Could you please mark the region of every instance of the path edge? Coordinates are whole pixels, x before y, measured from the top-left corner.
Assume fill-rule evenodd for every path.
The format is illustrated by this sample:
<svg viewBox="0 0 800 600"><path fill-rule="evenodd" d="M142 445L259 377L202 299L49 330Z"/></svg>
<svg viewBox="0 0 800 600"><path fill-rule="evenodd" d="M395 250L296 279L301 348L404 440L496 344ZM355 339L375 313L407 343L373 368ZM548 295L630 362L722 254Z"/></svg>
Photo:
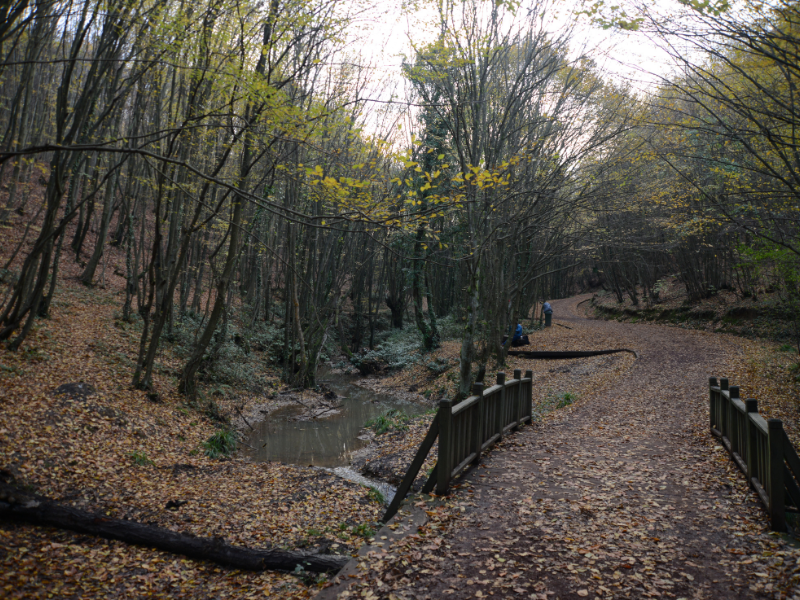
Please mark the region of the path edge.
<svg viewBox="0 0 800 600"><path fill-rule="evenodd" d="M332 581L331 585L323 589L314 596L314 600L335 600L357 580L358 572L358 565L361 559L371 554L384 554L391 544L418 532L428 521L428 515L425 509L414 504L421 499L429 502L436 500L432 496L424 499L419 495L411 495L404 500L397 512L375 535L372 542L361 547L356 555L350 559Z"/></svg>

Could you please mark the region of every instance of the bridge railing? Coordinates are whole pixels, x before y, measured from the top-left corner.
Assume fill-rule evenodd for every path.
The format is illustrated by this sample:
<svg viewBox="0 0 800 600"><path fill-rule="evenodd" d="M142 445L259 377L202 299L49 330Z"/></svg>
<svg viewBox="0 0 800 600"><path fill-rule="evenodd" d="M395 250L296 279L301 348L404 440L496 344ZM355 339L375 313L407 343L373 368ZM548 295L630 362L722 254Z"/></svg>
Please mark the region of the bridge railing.
<svg viewBox="0 0 800 600"><path fill-rule="evenodd" d="M480 382L473 385L473 395L455 405L448 399L441 400L438 414L440 431L437 466L436 492L440 495L447 493L451 480L467 466L478 461L482 452L497 442L510 430L531 419L532 403L532 372L528 371L523 378L520 370L515 370L513 380L506 381L504 373L497 373L497 384L485 390Z"/></svg>
<svg viewBox="0 0 800 600"><path fill-rule="evenodd" d="M730 386L727 378L710 377L709 382L709 408L711 433L720 438L723 446L729 453L733 461L745 475L748 483L757 493L768 511L772 530L786 531L786 512L800 513L800 458L785 431L781 419L764 419L758 412L756 399L740 399L739 386Z"/></svg>
<svg viewBox="0 0 800 600"><path fill-rule="evenodd" d="M500 440L509 432L532 418L532 371L526 371L523 378L521 370L515 370L513 379L507 382L505 373L498 373L496 384L485 390L482 383L473 383L473 395L455 404L449 399L441 399L438 411L419 449L382 520L386 522L394 515L411 487L437 438L439 439L437 463L423 487L423 492L431 492L436 485L436 494L445 495L453 478L471 464L478 462L482 453Z"/></svg>

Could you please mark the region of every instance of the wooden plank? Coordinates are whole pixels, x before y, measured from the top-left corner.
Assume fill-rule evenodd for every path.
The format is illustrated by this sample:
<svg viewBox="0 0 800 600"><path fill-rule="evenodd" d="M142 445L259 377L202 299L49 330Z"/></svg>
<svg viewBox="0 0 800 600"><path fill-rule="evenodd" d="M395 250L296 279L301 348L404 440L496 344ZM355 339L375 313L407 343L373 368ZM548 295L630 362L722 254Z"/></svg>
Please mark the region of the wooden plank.
<svg viewBox="0 0 800 600"><path fill-rule="evenodd" d="M731 451L731 444L727 437L723 436L722 436L721 440L723 445L725 449L729 452Z"/></svg>
<svg viewBox="0 0 800 600"><path fill-rule="evenodd" d="M473 387L473 391L479 398L472 412L472 419L470 435L471 439L470 450L475 456L475 462L479 461L481 456L483 437L483 428L484 406L485 402L483 386L481 383L475 383Z"/></svg>
<svg viewBox="0 0 800 600"><path fill-rule="evenodd" d="M794 478L800 482L800 459L793 445L786 435L784 442L784 457Z"/></svg>
<svg viewBox="0 0 800 600"><path fill-rule="evenodd" d="M733 399L732 404L739 412L743 414L747 414L747 410L746 406L744 402L738 399Z"/></svg>
<svg viewBox="0 0 800 600"><path fill-rule="evenodd" d="M496 404L496 410L494 427L500 439L502 439L505 414L505 410L507 394L506 386L505 373L503 372L497 372L497 384L501 386L499 400Z"/></svg>
<svg viewBox="0 0 800 600"><path fill-rule="evenodd" d="M713 434L718 436L720 433L714 433L715 429L718 425L717 409L716 394L719 389L717 386L718 382L716 377L709 377L709 414L710 428Z"/></svg>
<svg viewBox="0 0 800 600"><path fill-rule="evenodd" d="M765 436L768 436L769 432L766 420L757 413L749 413L749 417L751 422L755 425L758 431Z"/></svg>
<svg viewBox="0 0 800 600"><path fill-rule="evenodd" d="M533 374L531 370L526 370L525 375L525 387L526 391L525 396L526 418L524 419L531 422L532 416L532 390Z"/></svg>
<svg viewBox="0 0 800 600"><path fill-rule="evenodd" d="M747 414L745 418L745 439L747 463L746 477L748 481L753 477L756 471L758 449L757 441L755 438L755 427L750 419L750 413L757 413L757 400L752 398L744 400L747 408Z"/></svg>
<svg viewBox="0 0 800 600"><path fill-rule="evenodd" d="M484 391L484 398L496 394L494 393L499 393L503 386L495 384Z"/></svg>
<svg viewBox="0 0 800 600"><path fill-rule="evenodd" d="M722 433L718 430L714 428L712 428L711 431L712 434L717 437L721 437L722 435Z"/></svg>
<svg viewBox="0 0 800 600"><path fill-rule="evenodd" d="M495 434L483 443L481 450L485 450L492 445L498 441L501 437L499 433L495 433Z"/></svg>
<svg viewBox="0 0 800 600"><path fill-rule="evenodd" d="M451 478L453 478L459 473L467 466L474 461L476 457L476 453L473 452L469 455L453 470L451 474Z"/></svg>
<svg viewBox="0 0 800 600"><path fill-rule="evenodd" d="M402 481L395 494L394 498L390 504L381 520L384 523L388 522L396 513L405 497L411 487L427 457L439 433L439 414L437 413L432 421L428 431Z"/></svg>
<svg viewBox="0 0 800 600"><path fill-rule="evenodd" d="M769 432L768 438L769 450L769 482L768 489L770 502L769 507L771 526L772 530L782 532L786 531L785 516L785 488L784 475L785 465L783 448L785 433L783 429L781 420L772 418L767 421Z"/></svg>
<svg viewBox="0 0 800 600"><path fill-rule="evenodd" d="M452 408L452 415L455 416L460 413L469 408L478 402L479 397L474 395L469 397Z"/></svg>
<svg viewBox="0 0 800 600"><path fill-rule="evenodd" d="M769 508L769 499L764 489L761 485L757 478L753 477L751 480L751 484L758 494L761 500L765 507Z"/></svg>
<svg viewBox="0 0 800 600"><path fill-rule="evenodd" d="M437 482L438 472L438 462L433 468L422 488L422 493L429 494L434 488Z"/></svg>
<svg viewBox="0 0 800 600"><path fill-rule="evenodd" d="M795 509L800 508L800 489L788 468L784 465L785 472L784 473L784 483L786 492L792 504Z"/></svg>
<svg viewBox="0 0 800 600"><path fill-rule="evenodd" d="M737 452L732 452L732 456L736 465L743 473L747 473L747 464Z"/></svg>
<svg viewBox="0 0 800 600"><path fill-rule="evenodd" d="M513 415L515 422L514 428L517 429L521 423L523 396L524 389L522 379L522 371L519 369L514 369L514 376L518 383L515 392L515 399Z"/></svg>
<svg viewBox="0 0 800 600"><path fill-rule="evenodd" d="M437 491L438 495L446 495L449 485L453 451L452 424L452 401L445 398L440 400L439 417L439 431L440 437L438 449L438 458L437 463L441 466L438 470Z"/></svg>

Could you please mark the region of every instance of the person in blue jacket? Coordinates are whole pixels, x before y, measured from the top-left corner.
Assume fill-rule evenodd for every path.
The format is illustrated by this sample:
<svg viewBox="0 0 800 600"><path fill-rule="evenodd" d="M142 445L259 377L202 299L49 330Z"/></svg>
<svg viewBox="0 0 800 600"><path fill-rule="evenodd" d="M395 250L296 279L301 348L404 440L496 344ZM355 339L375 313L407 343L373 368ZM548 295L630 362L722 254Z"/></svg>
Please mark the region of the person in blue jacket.
<svg viewBox="0 0 800 600"><path fill-rule="evenodd" d="M523 336L523 330L522 325L518 323L515 330L514 334L512 338L512 347L524 346L530 344L528 336ZM503 339L503 346L507 340Z"/></svg>

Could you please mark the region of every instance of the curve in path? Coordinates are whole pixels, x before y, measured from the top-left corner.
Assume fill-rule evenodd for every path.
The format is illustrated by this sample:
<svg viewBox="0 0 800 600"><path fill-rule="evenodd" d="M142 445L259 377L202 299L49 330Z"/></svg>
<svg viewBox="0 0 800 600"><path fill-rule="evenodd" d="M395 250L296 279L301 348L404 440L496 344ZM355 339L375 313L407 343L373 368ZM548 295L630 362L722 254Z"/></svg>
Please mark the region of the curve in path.
<svg viewBox="0 0 800 600"><path fill-rule="evenodd" d="M464 479L456 497L466 510L455 529L444 539L444 560L399 591L401 596L424 598L518 597L522 598L643 597L729 599L767 597L770 587L748 556L763 551L766 523L764 512L707 431L707 377L723 374L736 351L735 338L662 326L588 320L582 316L578 298L553 303L556 317L571 327L599 329L624 347L635 348L641 355L624 377L582 399L576 405L507 439Z"/></svg>

